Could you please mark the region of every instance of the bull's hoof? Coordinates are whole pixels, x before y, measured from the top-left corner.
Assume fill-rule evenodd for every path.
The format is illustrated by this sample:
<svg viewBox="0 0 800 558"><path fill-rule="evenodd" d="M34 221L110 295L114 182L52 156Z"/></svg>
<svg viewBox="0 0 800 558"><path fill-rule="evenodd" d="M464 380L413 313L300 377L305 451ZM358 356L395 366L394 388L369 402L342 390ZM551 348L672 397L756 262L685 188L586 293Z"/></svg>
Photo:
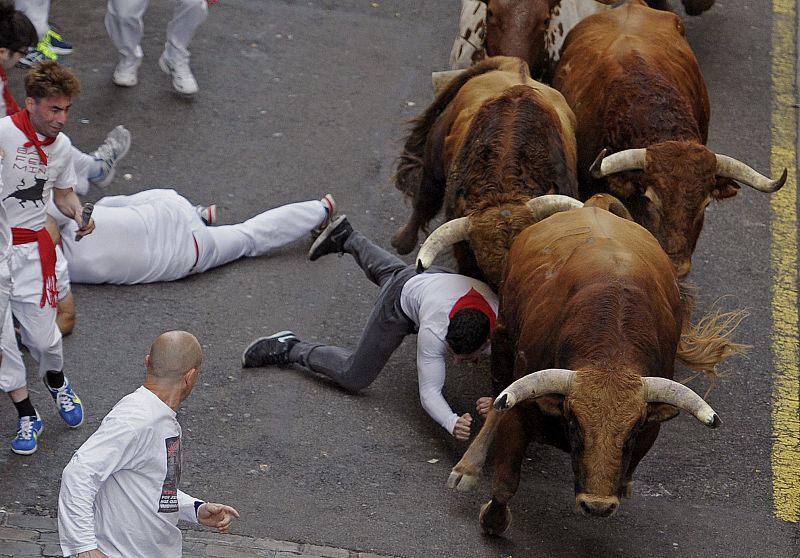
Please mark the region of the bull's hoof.
<svg viewBox="0 0 800 558"><path fill-rule="evenodd" d="M460 492L467 492L473 490L477 484L478 480L477 475L464 473L453 469L451 472L447 481L447 488L454 489Z"/></svg>
<svg viewBox="0 0 800 558"><path fill-rule="evenodd" d="M391 240L391 244L400 255L405 255L411 252L415 247L417 243L417 235L416 231L408 231L406 226L397 231Z"/></svg>
<svg viewBox="0 0 800 558"><path fill-rule="evenodd" d="M508 530L512 520L512 515L509 506L495 503L493 499L481 507L479 518L482 529L485 534L493 536L500 536Z"/></svg>

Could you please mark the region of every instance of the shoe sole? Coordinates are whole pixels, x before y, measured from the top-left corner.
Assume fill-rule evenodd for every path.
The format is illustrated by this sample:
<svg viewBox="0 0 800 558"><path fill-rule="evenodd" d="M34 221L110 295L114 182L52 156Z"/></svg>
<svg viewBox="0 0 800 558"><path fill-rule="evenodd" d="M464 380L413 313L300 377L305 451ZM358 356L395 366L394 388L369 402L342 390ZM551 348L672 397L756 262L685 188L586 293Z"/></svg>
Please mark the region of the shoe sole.
<svg viewBox="0 0 800 558"><path fill-rule="evenodd" d="M70 55L73 51L73 49L66 49L57 47L53 47L51 44L50 50L57 55L63 56L66 55Z"/></svg>
<svg viewBox="0 0 800 558"><path fill-rule="evenodd" d="M44 426L42 426L36 438L37 440L37 445L31 450L17 450L11 447L12 452L18 455L30 455L34 453L38 450L38 439L44 431Z"/></svg>
<svg viewBox="0 0 800 558"><path fill-rule="evenodd" d="M335 228L334 224L338 221L340 222L346 219L346 215L340 215L330 222L326 228L319 234L309 249L307 256L310 261L316 261L320 256L312 259L312 257L317 248L329 238Z"/></svg>
<svg viewBox="0 0 800 558"><path fill-rule="evenodd" d="M132 141L131 143L130 138L124 150L116 156L114 165L106 177L101 181L89 181L96 186L100 188L107 188L114 180L116 172L116 164L122 159L126 156L129 151Z"/></svg>
<svg viewBox="0 0 800 558"><path fill-rule="evenodd" d="M255 345L260 342L264 340L272 339L286 335L294 335L293 331L285 330L269 336L259 338L250 343L242 353L241 362L243 368L248 368L257 367L259 366L247 366L245 361L247 352L249 350Z"/></svg>

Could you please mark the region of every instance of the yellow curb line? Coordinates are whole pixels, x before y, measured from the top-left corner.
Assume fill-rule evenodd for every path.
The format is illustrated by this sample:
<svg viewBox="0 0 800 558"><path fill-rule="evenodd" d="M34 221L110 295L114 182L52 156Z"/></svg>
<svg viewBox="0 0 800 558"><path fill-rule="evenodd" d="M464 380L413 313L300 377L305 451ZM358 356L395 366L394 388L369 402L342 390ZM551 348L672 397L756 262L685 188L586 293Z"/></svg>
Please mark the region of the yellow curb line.
<svg viewBox="0 0 800 558"><path fill-rule="evenodd" d="M773 176L779 176L785 166L788 170L788 178L785 186L771 197L772 218L771 224L772 304L773 329L772 334L772 347L774 358L774 383L772 420L773 438L772 459L774 508L776 516L785 521L800 522L800 382L798 378L798 286L797 265L798 241L796 162L797 128L797 101L795 93L796 61L796 0L773 0L772 65L772 109L771 170Z"/></svg>

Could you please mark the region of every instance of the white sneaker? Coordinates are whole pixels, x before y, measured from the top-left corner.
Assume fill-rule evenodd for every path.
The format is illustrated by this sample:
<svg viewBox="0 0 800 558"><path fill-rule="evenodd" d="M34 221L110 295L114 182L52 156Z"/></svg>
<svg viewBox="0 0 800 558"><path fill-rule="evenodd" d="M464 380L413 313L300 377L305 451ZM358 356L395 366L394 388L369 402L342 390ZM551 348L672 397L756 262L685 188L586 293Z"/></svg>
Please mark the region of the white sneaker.
<svg viewBox="0 0 800 558"><path fill-rule="evenodd" d="M141 59L122 59L117 65L112 76L112 81L115 85L123 87L132 87L138 85L138 68L141 62Z"/></svg>
<svg viewBox="0 0 800 558"><path fill-rule="evenodd" d="M199 89L198 85L187 62L174 63L166 58L166 53L163 52L159 60L159 65L163 72L171 76L173 88L180 93L190 95L197 93Z"/></svg>
<svg viewBox="0 0 800 558"><path fill-rule="evenodd" d="M99 177L89 180L94 184L102 188L106 188L114 179L117 163L128 153L131 143L131 135L129 131L121 125L112 129L107 136L104 142L90 156L101 161L103 165L103 172Z"/></svg>

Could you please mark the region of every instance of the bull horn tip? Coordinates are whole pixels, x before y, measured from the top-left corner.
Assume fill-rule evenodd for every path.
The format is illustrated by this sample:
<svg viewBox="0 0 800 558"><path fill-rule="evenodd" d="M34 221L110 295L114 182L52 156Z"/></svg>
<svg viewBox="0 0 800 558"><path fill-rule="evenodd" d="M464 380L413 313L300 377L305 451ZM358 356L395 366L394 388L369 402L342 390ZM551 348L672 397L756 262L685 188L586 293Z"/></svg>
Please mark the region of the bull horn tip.
<svg viewBox="0 0 800 558"><path fill-rule="evenodd" d="M495 400L494 407L496 411L502 411L508 408L507 399L508 401L508 395L505 393L503 393Z"/></svg>
<svg viewBox="0 0 800 558"><path fill-rule="evenodd" d="M786 182L788 174L788 169L785 167L783 172L780 178L776 181L775 186L773 191L776 191L783 187Z"/></svg>
<svg viewBox="0 0 800 558"><path fill-rule="evenodd" d="M592 177L597 179L602 178L602 174L601 169L602 162L606 155L609 149L603 148L590 167L589 171Z"/></svg>
<svg viewBox="0 0 800 558"><path fill-rule="evenodd" d="M707 424L710 428L715 429L721 426L722 422L718 415L714 413Z"/></svg>
<svg viewBox="0 0 800 558"><path fill-rule="evenodd" d="M420 274L426 271L425 265L423 263L421 259L417 260L416 270L416 274Z"/></svg>

